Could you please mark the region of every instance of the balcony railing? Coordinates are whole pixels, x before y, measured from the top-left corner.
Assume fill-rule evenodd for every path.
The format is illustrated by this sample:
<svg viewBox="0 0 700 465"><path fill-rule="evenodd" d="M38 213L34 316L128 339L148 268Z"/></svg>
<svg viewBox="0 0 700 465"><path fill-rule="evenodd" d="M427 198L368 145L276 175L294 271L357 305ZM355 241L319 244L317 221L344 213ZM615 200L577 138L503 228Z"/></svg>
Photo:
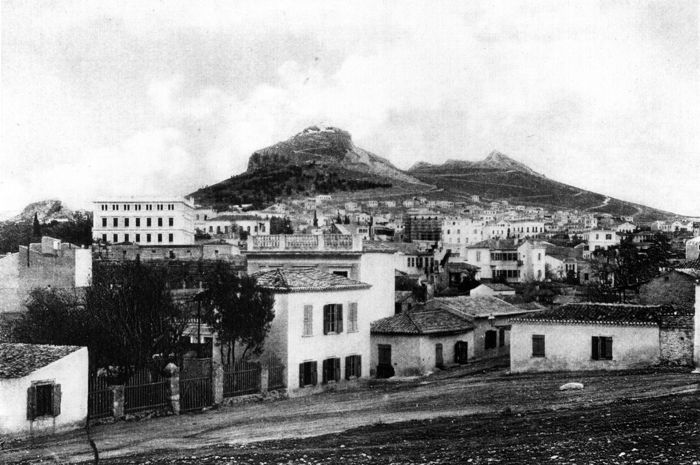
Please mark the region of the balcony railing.
<svg viewBox="0 0 700 465"><path fill-rule="evenodd" d="M248 251L358 251L362 251L362 236L358 235L277 235L253 236L248 239Z"/></svg>

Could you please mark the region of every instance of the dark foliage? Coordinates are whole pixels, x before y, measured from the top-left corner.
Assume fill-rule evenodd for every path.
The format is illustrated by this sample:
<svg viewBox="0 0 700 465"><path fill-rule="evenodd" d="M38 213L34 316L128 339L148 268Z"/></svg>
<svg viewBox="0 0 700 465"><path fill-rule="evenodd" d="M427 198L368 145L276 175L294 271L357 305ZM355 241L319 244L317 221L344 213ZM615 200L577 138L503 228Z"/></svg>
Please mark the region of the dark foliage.
<svg viewBox="0 0 700 465"><path fill-rule="evenodd" d="M69 222L61 222L53 221L49 223L37 226L38 221L11 222L0 223L0 253L10 253L17 252L20 245L27 245L30 241L38 242L42 235L54 237L63 241L72 243L78 245L90 245L92 241L92 215L79 212L75 212Z"/></svg>
<svg viewBox="0 0 700 465"><path fill-rule="evenodd" d="M291 220L287 217L282 218L276 217L272 217L270 220L270 234L293 234L294 232L293 228L291 224Z"/></svg>
<svg viewBox="0 0 700 465"><path fill-rule="evenodd" d="M238 359L243 360L248 353L255 354L261 354L264 342L274 317L274 297L271 292L259 288L254 278L247 276L240 277L226 264L220 263L209 271L206 280L206 289L201 297L202 305L204 312L204 320L216 334L221 346L222 358L230 364L235 359L234 348L238 345L243 347L243 352Z"/></svg>

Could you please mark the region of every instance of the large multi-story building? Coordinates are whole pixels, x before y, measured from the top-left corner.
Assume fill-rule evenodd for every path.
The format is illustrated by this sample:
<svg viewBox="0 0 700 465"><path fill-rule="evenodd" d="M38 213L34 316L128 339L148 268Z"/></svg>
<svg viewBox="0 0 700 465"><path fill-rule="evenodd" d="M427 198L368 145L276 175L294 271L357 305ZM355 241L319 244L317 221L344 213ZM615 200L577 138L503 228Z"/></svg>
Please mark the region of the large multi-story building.
<svg viewBox="0 0 700 465"><path fill-rule="evenodd" d="M484 224L480 221L462 217L446 217L442 223L442 240L444 248L452 250L452 256L459 255L462 247L484 240Z"/></svg>
<svg viewBox="0 0 700 465"><path fill-rule="evenodd" d="M465 247L465 254L459 260L480 268L478 275L479 279L500 279L509 282L522 282L534 280L543 280L545 273L545 247L540 243L529 241L519 242L518 240L506 239L498 240L492 239Z"/></svg>
<svg viewBox="0 0 700 465"><path fill-rule="evenodd" d="M179 198L171 198L145 197L115 200L109 199L102 199L94 202L93 219L93 239L107 243L132 243L148 245L163 245L194 244L194 205L190 200Z"/></svg>
<svg viewBox="0 0 700 465"><path fill-rule="evenodd" d="M442 224L443 220L443 215L428 211L409 211L404 218L405 230L405 237L413 241L431 241L436 242L441 239Z"/></svg>

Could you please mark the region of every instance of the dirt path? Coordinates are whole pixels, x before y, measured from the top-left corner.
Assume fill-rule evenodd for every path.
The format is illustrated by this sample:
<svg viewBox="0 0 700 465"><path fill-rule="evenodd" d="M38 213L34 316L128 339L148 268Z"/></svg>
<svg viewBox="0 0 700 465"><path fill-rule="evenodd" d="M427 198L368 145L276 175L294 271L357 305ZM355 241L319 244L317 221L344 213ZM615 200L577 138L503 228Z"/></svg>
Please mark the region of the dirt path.
<svg viewBox="0 0 700 465"><path fill-rule="evenodd" d="M460 371L452 371L428 378L405 382L381 382L362 389L332 392L302 398L235 405L203 413L158 418L139 422L122 422L92 428L91 434L103 458L119 457L161 450L187 452L222 445L241 444L285 438L301 438L339 432L362 426L375 424L500 412L505 409L514 412L548 409L563 409L606 404L620 399L645 398L684 392L697 392L699 377L686 371L526 375L506 375L502 370L475 375ZM84 430L57 437L40 439L23 444L16 444L0 453L0 463L30 463L41 460L57 460L61 463L85 461L92 458ZM558 386L569 381L580 381L587 387L582 391L558 392Z"/></svg>

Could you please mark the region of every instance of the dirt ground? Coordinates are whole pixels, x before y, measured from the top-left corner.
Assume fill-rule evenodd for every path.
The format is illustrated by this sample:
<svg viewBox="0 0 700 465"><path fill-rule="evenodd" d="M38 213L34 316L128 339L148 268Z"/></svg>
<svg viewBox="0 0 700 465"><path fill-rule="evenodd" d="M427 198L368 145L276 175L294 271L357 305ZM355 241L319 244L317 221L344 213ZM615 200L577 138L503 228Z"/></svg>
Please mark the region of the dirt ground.
<svg viewBox="0 0 700 465"><path fill-rule="evenodd" d="M368 388L331 392L301 398L234 405L206 412L92 427L90 433L104 463L391 463L692 463L698 461L700 409L698 402L700 377L685 370L507 375L504 370L476 373L465 370L448 371L426 378L404 381L373 382ZM1 463L74 463L93 459L84 430L60 436L12 444L0 453ZM584 383L582 391L558 391L559 385L572 381Z"/></svg>

